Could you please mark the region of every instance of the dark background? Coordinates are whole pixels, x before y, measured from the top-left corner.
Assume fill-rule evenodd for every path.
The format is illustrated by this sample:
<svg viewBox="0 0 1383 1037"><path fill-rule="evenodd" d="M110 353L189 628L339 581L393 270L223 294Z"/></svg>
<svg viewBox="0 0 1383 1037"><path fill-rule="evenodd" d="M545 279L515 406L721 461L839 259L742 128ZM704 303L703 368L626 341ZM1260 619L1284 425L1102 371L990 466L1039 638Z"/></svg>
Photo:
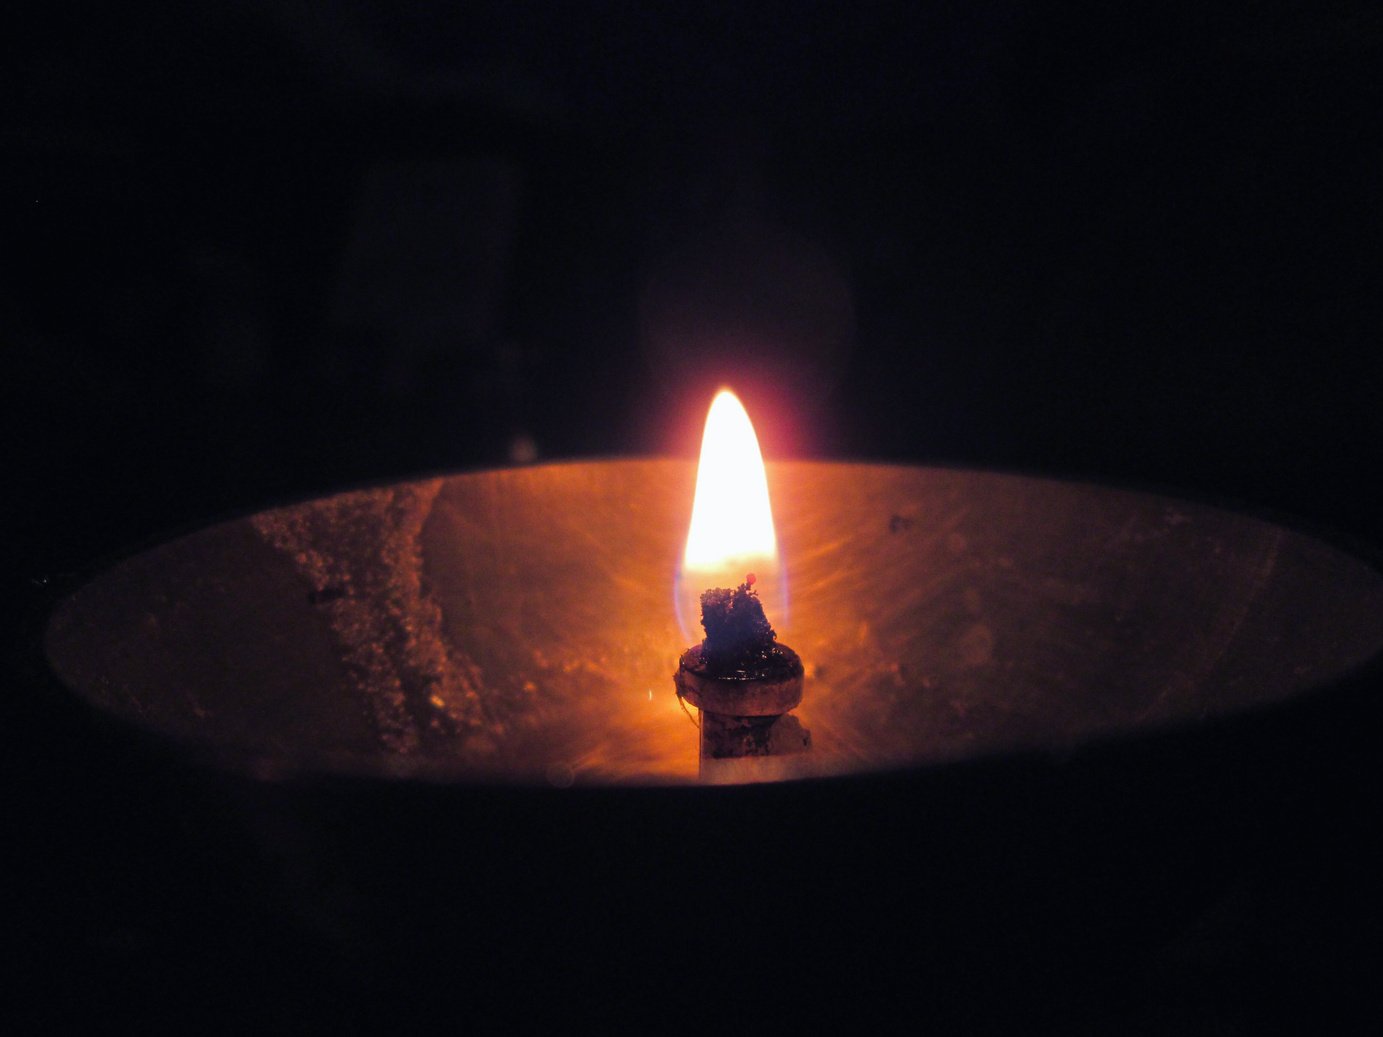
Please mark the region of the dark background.
<svg viewBox="0 0 1383 1037"><path fill-rule="evenodd" d="M384 5L338 2L43 7L0 33L0 411L5 455L1 563L12 574L19 636L4 705L12 952L50 978L71 967L86 979L182 960L187 941L217 924L216 894L184 882L169 855L181 844L140 775L142 757L46 689L31 649L45 602L93 563L148 539L270 502L423 471L594 455L690 452L710 388L724 380L742 390L769 456L863 457L997 466L1167 487L1288 514L1343 537L1383 543L1383 517L1374 490L1383 444L1379 359L1383 17L1374 4L1087 4L1046 11L1016 1L817 6L782 4ZM1234 1032L1272 1007L1271 981L1241 1000L1243 976L1291 976L1321 994L1330 969L1365 970L1343 947L1361 924L1329 865L1234 887L1248 901L1195 981Z"/></svg>

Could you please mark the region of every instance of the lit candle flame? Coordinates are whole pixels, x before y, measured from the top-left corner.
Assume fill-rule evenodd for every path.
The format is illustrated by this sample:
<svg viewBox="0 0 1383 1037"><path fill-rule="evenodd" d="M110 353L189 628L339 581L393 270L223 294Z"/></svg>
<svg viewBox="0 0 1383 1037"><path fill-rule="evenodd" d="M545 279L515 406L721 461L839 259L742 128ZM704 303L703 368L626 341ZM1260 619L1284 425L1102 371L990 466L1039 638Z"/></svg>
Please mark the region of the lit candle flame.
<svg viewBox="0 0 1383 1037"><path fill-rule="evenodd" d="M700 640L699 596L706 588L739 586L752 571L769 620L777 627L786 622L786 597L763 461L753 426L740 400L728 389L719 391L711 404L703 435L691 520L678 578L677 611L683 634L692 640Z"/></svg>

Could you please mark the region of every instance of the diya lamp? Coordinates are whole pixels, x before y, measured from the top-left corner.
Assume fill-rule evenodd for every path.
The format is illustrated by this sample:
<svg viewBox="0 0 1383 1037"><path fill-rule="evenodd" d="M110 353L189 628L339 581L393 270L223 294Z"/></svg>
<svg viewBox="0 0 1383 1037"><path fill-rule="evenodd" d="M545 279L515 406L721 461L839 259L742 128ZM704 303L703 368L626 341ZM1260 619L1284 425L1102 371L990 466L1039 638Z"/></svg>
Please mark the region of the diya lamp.
<svg viewBox="0 0 1383 1037"><path fill-rule="evenodd" d="M851 463L783 462L764 466L745 410L729 393L718 395L708 418L699 468L667 459L562 464L466 473L352 491L227 521L117 563L57 604L47 628L46 656L62 682L101 709L223 762L275 774L414 775L465 783L497 780L602 786L748 778L864 774L1080 744L1263 708L1350 673L1383 649L1383 576L1359 557L1276 522L1155 494L994 472ZM809 741L793 714L806 685L810 751L761 767L704 765ZM702 711L701 752L691 752L684 706ZM705 600L707 640L687 650Z"/></svg>
<svg viewBox="0 0 1383 1037"><path fill-rule="evenodd" d="M112 565L55 606L44 643L51 670L83 701L164 745L188 768L214 767L284 866L282 899L377 966L416 961L448 997L458 982L499 1021L515 1002L494 994L518 962L548 990L608 1006L604 976L664 1007L685 1004L685 960L706 985L834 989L853 1017L927 975L938 986L980 976L989 998L1027 983L1033 961L1061 962L1041 982L1080 976L1138 933L1165 930L1222 889L1242 848L1274 844L1282 810L1261 796L1265 782L1325 781L1360 702L1376 702L1383 655L1383 573L1357 554L1278 522L1164 495L1003 473L858 463L776 462L758 477L778 508L766 537L756 516L760 482L728 480L721 527L750 541L701 555L683 535L687 503L716 478L681 460L638 459L462 473L352 491L221 523ZM809 750L777 755L785 734L799 739L794 707L812 732ZM709 592L705 643L688 651L695 606ZM295 855L331 863L327 890ZM749 929L774 935L772 952L733 937ZM694 749L684 704L701 711L701 750ZM669 875L695 878L694 903L670 888Z"/></svg>

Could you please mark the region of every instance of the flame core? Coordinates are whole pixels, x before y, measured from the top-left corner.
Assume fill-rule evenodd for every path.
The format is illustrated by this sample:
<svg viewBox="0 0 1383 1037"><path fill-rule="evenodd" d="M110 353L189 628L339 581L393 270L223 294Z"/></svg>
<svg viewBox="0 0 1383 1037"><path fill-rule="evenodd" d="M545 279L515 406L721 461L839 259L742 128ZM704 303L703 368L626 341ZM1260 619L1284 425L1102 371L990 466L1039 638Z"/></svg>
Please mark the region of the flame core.
<svg viewBox="0 0 1383 1037"><path fill-rule="evenodd" d="M775 628L786 623L785 571L780 562L764 466L756 434L744 407L731 390L721 389L714 398L706 419L689 530L676 582L677 618L685 637L700 640L699 594L709 588L738 586L750 571L757 575L756 589Z"/></svg>

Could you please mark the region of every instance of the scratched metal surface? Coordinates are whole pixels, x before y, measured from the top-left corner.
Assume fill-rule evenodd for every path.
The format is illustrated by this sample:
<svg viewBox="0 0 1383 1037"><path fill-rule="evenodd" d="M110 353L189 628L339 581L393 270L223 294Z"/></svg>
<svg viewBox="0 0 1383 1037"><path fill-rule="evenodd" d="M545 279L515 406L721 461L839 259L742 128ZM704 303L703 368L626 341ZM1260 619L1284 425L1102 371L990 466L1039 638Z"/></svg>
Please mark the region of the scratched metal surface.
<svg viewBox="0 0 1383 1037"><path fill-rule="evenodd" d="M260 773L322 771L529 783L658 783L696 780L697 734L673 695L672 675L683 644L673 612L672 572L685 530L694 477L691 463L652 460L585 463L472 473L345 494L216 526L117 564L57 608L46 639L50 663L68 686L106 711ZM807 664L807 690L798 714L813 733L812 770L826 774L918 765L1025 749L1060 749L1092 739L1192 721L1279 700L1335 680L1383 650L1383 577L1362 561L1314 539L1254 518L1148 494L995 473L804 462L769 465L770 489L791 586L790 618L778 631Z"/></svg>

